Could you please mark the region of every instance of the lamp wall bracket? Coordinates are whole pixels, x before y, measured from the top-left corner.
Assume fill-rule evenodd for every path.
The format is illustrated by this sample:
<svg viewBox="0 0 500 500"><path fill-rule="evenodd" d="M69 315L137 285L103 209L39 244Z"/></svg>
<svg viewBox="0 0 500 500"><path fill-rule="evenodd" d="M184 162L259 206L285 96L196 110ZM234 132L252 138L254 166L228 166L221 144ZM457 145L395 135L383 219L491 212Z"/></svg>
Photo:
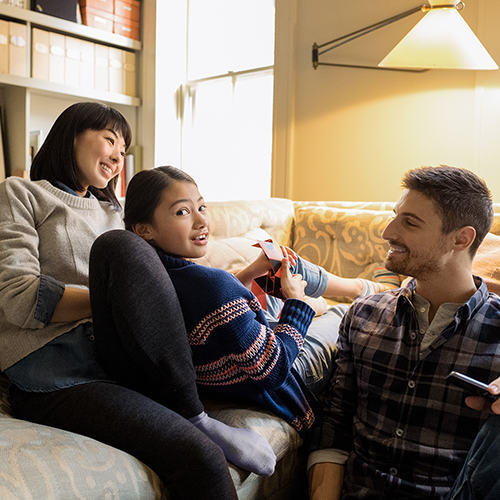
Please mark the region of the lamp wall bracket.
<svg viewBox="0 0 500 500"><path fill-rule="evenodd" d="M455 4L434 5L433 7L427 4L422 5L408 10L402 13L383 20L359 30L355 31L348 34L319 45L316 43L314 43L312 48L312 63L315 70L319 66L349 67L359 69L385 70L386 71L412 72L412 73L422 73L428 71L428 69L385 68L377 66L351 65L351 64L319 62L319 56L342 45L346 44L356 39L410 16L411 15L419 12L426 12L428 10L437 8L457 8L459 10L464 7L462 1L456 5ZM458 6L462 4L462 7L459 9Z"/></svg>

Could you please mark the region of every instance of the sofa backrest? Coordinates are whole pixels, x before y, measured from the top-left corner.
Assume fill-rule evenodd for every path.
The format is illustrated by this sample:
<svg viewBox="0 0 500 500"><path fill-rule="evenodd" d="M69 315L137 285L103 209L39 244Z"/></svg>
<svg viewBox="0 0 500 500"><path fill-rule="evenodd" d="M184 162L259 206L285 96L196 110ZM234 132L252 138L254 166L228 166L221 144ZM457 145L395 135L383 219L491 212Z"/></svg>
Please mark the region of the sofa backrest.
<svg viewBox="0 0 500 500"><path fill-rule="evenodd" d="M216 202L207 203L211 220L211 235L207 256L194 261L201 264L230 270L242 267L254 260L259 254L261 250L252 246L257 240L272 237L276 243L290 246L300 255L310 261L320 265L330 272L344 277L373 279L373 269L383 265L388 248L387 242L381 236L383 230L393 215L394 202L293 202L287 199L271 198L264 200ZM491 233L500 234L500 204L494 204L495 217Z"/></svg>
<svg viewBox="0 0 500 500"><path fill-rule="evenodd" d="M208 211L211 223L211 231L208 249L206 256L200 259L193 259L193 261L203 265L231 270L243 267L253 261L259 255L260 250L253 246L256 241L272 238L277 244L291 246L292 242L292 231L294 216L294 206L292 200L277 198L272 198L263 200L216 202L207 202Z"/></svg>
<svg viewBox="0 0 500 500"><path fill-rule="evenodd" d="M383 265L388 248L388 244L381 236L384 229L393 216L393 208L396 202L331 202L295 202L295 218L293 230L292 246L295 251L307 259L320 265L329 271L339 276L351 278L360 277L373 280L373 270ZM494 204L495 215L491 233L500 235L500 204Z"/></svg>

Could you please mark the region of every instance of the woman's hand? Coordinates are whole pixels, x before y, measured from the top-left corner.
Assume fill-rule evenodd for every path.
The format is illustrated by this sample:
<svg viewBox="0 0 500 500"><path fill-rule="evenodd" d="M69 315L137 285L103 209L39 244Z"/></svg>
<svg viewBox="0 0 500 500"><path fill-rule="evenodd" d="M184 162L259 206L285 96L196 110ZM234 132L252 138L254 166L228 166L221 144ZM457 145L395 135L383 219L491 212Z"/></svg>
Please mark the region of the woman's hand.
<svg viewBox="0 0 500 500"><path fill-rule="evenodd" d="M489 410L496 414L500 414L500 398L493 403L485 398L478 396L468 396L465 401L468 406L474 409L482 411L483 410ZM500 377L490 383L488 387L490 393L497 395L500 395Z"/></svg>
<svg viewBox="0 0 500 500"><path fill-rule="evenodd" d="M61 298L56 307L51 321L52 323L77 321L83 319L92 317L89 290L86 289L67 287L66 288Z"/></svg>
<svg viewBox="0 0 500 500"><path fill-rule="evenodd" d="M287 256L282 259L281 289L283 295L286 299L293 298L297 299L304 300L305 296L304 290L307 285L307 282L303 280L301 274L292 275L289 268L289 260Z"/></svg>

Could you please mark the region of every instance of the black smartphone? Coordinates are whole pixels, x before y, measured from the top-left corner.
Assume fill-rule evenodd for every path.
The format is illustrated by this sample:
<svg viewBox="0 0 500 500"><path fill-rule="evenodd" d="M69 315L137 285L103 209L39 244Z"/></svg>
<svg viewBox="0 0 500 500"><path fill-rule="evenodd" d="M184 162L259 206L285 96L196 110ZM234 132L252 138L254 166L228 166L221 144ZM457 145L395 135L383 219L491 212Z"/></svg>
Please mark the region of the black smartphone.
<svg viewBox="0 0 500 500"><path fill-rule="evenodd" d="M471 395L480 396L485 398L491 401L496 401L499 396L492 394L488 391L488 385L477 380L455 371L451 371L447 377L447 380L469 392Z"/></svg>

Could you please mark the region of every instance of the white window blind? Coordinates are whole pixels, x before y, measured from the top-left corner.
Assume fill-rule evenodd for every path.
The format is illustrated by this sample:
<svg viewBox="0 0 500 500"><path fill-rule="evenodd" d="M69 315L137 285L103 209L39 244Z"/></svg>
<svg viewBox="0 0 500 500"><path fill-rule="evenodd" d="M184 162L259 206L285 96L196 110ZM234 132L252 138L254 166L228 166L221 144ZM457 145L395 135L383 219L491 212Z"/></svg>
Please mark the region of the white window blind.
<svg viewBox="0 0 500 500"><path fill-rule="evenodd" d="M189 0L187 51L187 80L184 86L184 104L182 112L182 168L195 178L206 200L256 199L270 197L272 138L274 35L274 0Z"/></svg>

